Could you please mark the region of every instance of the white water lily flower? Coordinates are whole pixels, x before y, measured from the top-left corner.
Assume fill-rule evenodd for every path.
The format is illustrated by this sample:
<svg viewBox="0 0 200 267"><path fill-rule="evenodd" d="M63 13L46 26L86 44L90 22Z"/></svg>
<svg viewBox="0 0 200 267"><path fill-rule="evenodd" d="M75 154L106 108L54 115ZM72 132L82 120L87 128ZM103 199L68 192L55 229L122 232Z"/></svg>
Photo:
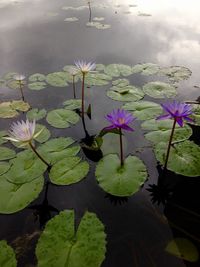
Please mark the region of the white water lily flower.
<svg viewBox="0 0 200 267"><path fill-rule="evenodd" d="M77 75L79 71L76 67L71 67L68 69L68 73L73 76Z"/></svg>
<svg viewBox="0 0 200 267"><path fill-rule="evenodd" d="M82 72L83 74L87 74L87 73L92 71L96 68L96 64L91 62L81 61L79 60L74 62L78 70Z"/></svg>
<svg viewBox="0 0 200 267"><path fill-rule="evenodd" d="M25 75L21 74L17 74L12 77L17 81L22 81L26 78Z"/></svg>

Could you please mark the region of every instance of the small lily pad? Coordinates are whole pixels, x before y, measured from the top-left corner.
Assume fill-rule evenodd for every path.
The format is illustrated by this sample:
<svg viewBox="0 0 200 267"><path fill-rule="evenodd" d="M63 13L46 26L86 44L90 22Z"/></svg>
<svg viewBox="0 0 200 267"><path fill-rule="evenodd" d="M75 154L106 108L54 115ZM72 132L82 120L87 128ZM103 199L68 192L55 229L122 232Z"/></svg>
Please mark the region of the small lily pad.
<svg viewBox="0 0 200 267"><path fill-rule="evenodd" d="M107 91L107 96L114 100L119 101L137 101L143 98L144 96L144 94L142 90L141 89L131 85L121 88L123 87L120 87L114 86L110 88L111 89Z"/></svg>
<svg viewBox="0 0 200 267"><path fill-rule="evenodd" d="M3 267L17 267L17 263L14 251L11 246L9 246L5 240L1 240L0 243L0 266Z"/></svg>
<svg viewBox="0 0 200 267"><path fill-rule="evenodd" d="M154 81L156 82L150 82L144 85L143 87L144 93L154 98L169 98L173 97L177 95L177 92L175 87L167 83L162 82L158 81Z"/></svg>
<svg viewBox="0 0 200 267"><path fill-rule="evenodd" d="M28 87L31 91L32 90L41 90L46 88L47 86L46 82L43 81L39 82L40 81L36 82L30 83L29 82Z"/></svg>
<svg viewBox="0 0 200 267"><path fill-rule="evenodd" d="M137 118L141 120L148 120L154 118L163 112L163 110L159 104L153 102L147 101L141 101L137 102L129 102L122 106L122 108L131 112Z"/></svg>
<svg viewBox="0 0 200 267"><path fill-rule="evenodd" d="M40 124L36 124L36 128L35 132L37 133L38 132L42 129L43 129L39 136L36 137L35 140L40 143L44 143L45 142L49 139L51 135L50 131L46 128L46 126Z"/></svg>
<svg viewBox="0 0 200 267"><path fill-rule="evenodd" d="M96 168L95 174L101 188L106 192L113 195L121 197L128 196L132 195L137 192L145 181L147 177L147 171L145 166L143 162L138 158L134 156L128 156L125 160L123 168L120 165L120 160L116 154L110 154L103 157L99 162Z"/></svg>
<svg viewBox="0 0 200 267"><path fill-rule="evenodd" d="M46 77L44 74L36 73L34 75L33 73L30 77L29 75L29 81L32 82L40 82L45 81Z"/></svg>
<svg viewBox="0 0 200 267"><path fill-rule="evenodd" d="M46 119L48 123L52 126L56 128L65 128L70 127L70 124L75 124L79 121L79 117L77 113L73 111L65 109L56 109L49 112L48 111L47 117Z"/></svg>
<svg viewBox="0 0 200 267"><path fill-rule="evenodd" d="M39 239L36 249L36 254L38 261L38 267L53 267L57 266L62 267L71 266L86 267L100 267L102 263L105 258L106 246L106 236L104 232L104 226L94 213L86 212L82 218L80 223L76 232L75 231L75 216L74 211L67 210L61 212L47 223L44 230Z"/></svg>
<svg viewBox="0 0 200 267"><path fill-rule="evenodd" d="M190 240L183 238L175 238L168 243L165 249L165 251L172 255L176 256L178 258L191 262L197 262L199 258L199 253L197 248Z"/></svg>
<svg viewBox="0 0 200 267"><path fill-rule="evenodd" d="M46 76L46 82L50 84L51 86L60 87L64 87L68 86L68 76L66 72L53 72L55 73L51 73Z"/></svg>
<svg viewBox="0 0 200 267"><path fill-rule="evenodd" d="M10 164L7 162L0 162L0 176L5 173L10 169Z"/></svg>
<svg viewBox="0 0 200 267"><path fill-rule="evenodd" d="M167 169L179 174L190 177L195 177L200 176L200 166L199 162L200 154L200 147L193 142L186 140L188 141L181 142L173 145L171 148L168 162ZM164 166L167 149L168 144L165 142L161 142L156 145L154 150L157 160Z"/></svg>
<svg viewBox="0 0 200 267"><path fill-rule="evenodd" d="M15 151L9 148L5 147L0 147L0 162L1 160L5 160L9 159L14 158L16 154Z"/></svg>
<svg viewBox="0 0 200 267"><path fill-rule="evenodd" d="M68 110L73 110L80 109L81 107L82 102L81 99L71 99L69 100L65 100L67 101L63 102L64 107L65 106L64 108Z"/></svg>
<svg viewBox="0 0 200 267"><path fill-rule="evenodd" d="M119 77L120 75L124 76L128 76L132 74L132 69L129 65L119 64L110 64L105 67L105 73L113 77Z"/></svg>
<svg viewBox="0 0 200 267"><path fill-rule="evenodd" d="M26 115L28 119L32 121L32 120L36 120L37 121L42 119L46 116L47 112L45 109L43 109L39 110L38 108L34 108L32 109L29 111L28 111Z"/></svg>
<svg viewBox="0 0 200 267"><path fill-rule="evenodd" d="M55 163L52 168L49 175L51 182L57 185L68 185L79 182L81 180L86 176L89 170L89 164L85 161L81 161L81 158L77 157L67 157Z"/></svg>

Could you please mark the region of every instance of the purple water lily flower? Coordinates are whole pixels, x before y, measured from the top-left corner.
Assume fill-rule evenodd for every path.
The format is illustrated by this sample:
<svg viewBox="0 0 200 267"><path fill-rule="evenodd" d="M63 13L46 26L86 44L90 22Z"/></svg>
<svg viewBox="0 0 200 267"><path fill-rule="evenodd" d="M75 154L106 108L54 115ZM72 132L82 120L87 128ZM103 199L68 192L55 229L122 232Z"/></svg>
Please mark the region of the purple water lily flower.
<svg viewBox="0 0 200 267"><path fill-rule="evenodd" d="M161 105L166 113L167 111L167 114L162 115L158 117L157 116L157 120L172 119L176 120L180 127L183 127L183 121L185 120L191 122L194 120L189 117L192 113L193 113L191 105L179 102L175 100L173 101L174 102L161 104Z"/></svg>
<svg viewBox="0 0 200 267"><path fill-rule="evenodd" d="M119 129L123 129L129 131L134 131L134 129L127 125L129 124L136 119L131 113L125 110L121 109L116 109L118 110L114 110L110 113L105 116L105 117L111 124L110 126L103 128L108 130L117 128Z"/></svg>

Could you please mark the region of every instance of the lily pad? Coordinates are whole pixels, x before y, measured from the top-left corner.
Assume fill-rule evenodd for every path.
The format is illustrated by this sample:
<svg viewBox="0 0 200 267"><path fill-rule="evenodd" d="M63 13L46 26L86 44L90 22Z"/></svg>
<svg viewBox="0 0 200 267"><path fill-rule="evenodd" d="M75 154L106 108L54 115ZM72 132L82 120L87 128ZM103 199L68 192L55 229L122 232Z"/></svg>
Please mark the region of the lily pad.
<svg viewBox="0 0 200 267"><path fill-rule="evenodd" d="M29 82L28 87L31 91L32 90L41 90L46 88L47 86L46 82L43 81L39 82L40 81L36 82L30 83Z"/></svg>
<svg viewBox="0 0 200 267"><path fill-rule="evenodd" d="M83 267L100 267L102 263L105 258L106 246L106 236L104 232L104 226L94 213L86 212L82 218L76 233L75 231L75 218L74 211L70 211L66 210L61 212L47 223L45 228L39 239L36 249L36 254L38 261L38 267L76 267L74 266Z"/></svg>
<svg viewBox="0 0 200 267"><path fill-rule="evenodd" d="M46 80L46 76L44 74L36 73L34 75L33 73L30 77L29 75L29 81L32 82L38 82L45 81Z"/></svg>
<svg viewBox="0 0 200 267"><path fill-rule="evenodd" d="M5 240L1 240L0 243L0 266L3 267L17 267L17 263L14 251L11 246L9 246Z"/></svg>
<svg viewBox="0 0 200 267"><path fill-rule="evenodd" d="M30 105L28 103L21 100L16 100L9 102L12 104L10 104L13 110L14 109L20 111L26 112L27 111L30 109Z"/></svg>
<svg viewBox="0 0 200 267"><path fill-rule="evenodd" d="M154 118L163 112L163 110L159 104L153 102L147 101L140 101L138 102L130 102L123 105L122 108L131 112L132 112L135 117L141 120L148 120Z"/></svg>
<svg viewBox="0 0 200 267"><path fill-rule="evenodd" d="M95 174L101 188L106 192L113 195L121 197L133 195L135 193L140 190L141 185L144 183L147 177L147 171L145 166L143 162L138 158L134 156L128 156L125 160L123 168L120 165L120 160L116 154L110 154L103 157L99 162L96 168Z"/></svg>
<svg viewBox="0 0 200 267"><path fill-rule="evenodd" d="M8 81L9 80L14 79L14 76L18 74L15 72L9 72L5 74L4 74L2 78L3 79Z"/></svg>
<svg viewBox="0 0 200 267"><path fill-rule="evenodd" d="M123 87L120 87L114 86L110 88L111 89L107 91L107 96L114 100L119 101L137 101L143 98L144 96L144 94L142 90L141 89L131 85L127 86L122 88Z"/></svg>
<svg viewBox="0 0 200 267"><path fill-rule="evenodd" d="M200 176L200 166L199 162L200 152L200 147L193 142L188 140L186 141L175 144L171 147L167 168L172 171L179 174L190 177L193 177ZM167 149L168 144L165 142L161 142L156 145L154 150L157 160L164 166Z"/></svg>
<svg viewBox="0 0 200 267"><path fill-rule="evenodd" d="M28 119L32 121L33 120L35 119L37 121L43 119L46 115L47 113L48 112L44 109L39 110L38 108L33 108L35 109L30 109L32 110L28 111L26 115Z"/></svg>
<svg viewBox="0 0 200 267"><path fill-rule="evenodd" d="M86 84L90 86L101 86L109 84L112 79L112 77L106 74L100 73L88 73L87 77L86 75L85 84Z"/></svg>
<svg viewBox="0 0 200 267"><path fill-rule="evenodd" d="M177 92L175 87L167 83L162 82L158 81L154 81L156 82L150 82L144 85L143 87L144 93L154 98L169 98L173 97L177 95Z"/></svg>
<svg viewBox="0 0 200 267"><path fill-rule="evenodd" d="M0 132L0 145L7 142L7 140L3 138L3 137L7 136L7 132L3 130L1 131Z"/></svg>
<svg viewBox="0 0 200 267"><path fill-rule="evenodd" d="M154 75L158 73L160 69L160 68L157 64L151 63L145 63L141 64L138 64L132 67L132 72L135 73L141 73L143 75L148 75L146 76L153 75Z"/></svg>
<svg viewBox="0 0 200 267"><path fill-rule="evenodd" d="M119 79L112 81L112 85L115 86L120 87L124 87L128 85L129 85L129 80L124 78L125 79Z"/></svg>
<svg viewBox="0 0 200 267"><path fill-rule="evenodd" d="M184 238L175 238L168 243L165 249L165 251L172 255L173 255L183 260L185 260L191 262L197 262L199 258L199 254L198 250L194 244L189 240Z"/></svg>
<svg viewBox="0 0 200 267"><path fill-rule="evenodd" d="M119 64L110 64L105 67L105 73L113 77L119 77L120 75L124 76L128 76L132 74L132 69L129 65Z"/></svg>
<svg viewBox="0 0 200 267"><path fill-rule="evenodd" d="M35 138L36 141L40 143L44 143L45 142L49 139L51 135L50 131L46 128L46 126L40 124L36 124L36 133L40 131L42 129L43 129L39 136Z"/></svg>
<svg viewBox="0 0 200 267"><path fill-rule="evenodd" d="M68 76L70 75L65 72L53 72L55 73L51 73L46 76L46 82L48 83L52 86L59 87L64 87L68 86Z"/></svg>
<svg viewBox="0 0 200 267"><path fill-rule="evenodd" d="M160 142L164 141L168 142L171 134L171 130L173 125L173 120L159 120L151 119L153 120L144 121L146 122L142 123L141 127L146 130L153 131L146 134L145 133L145 138L150 141L156 144ZM183 127L176 126L173 138L173 142L182 141L189 139L189 138L192 134L192 130L190 126L186 125Z"/></svg>
<svg viewBox="0 0 200 267"><path fill-rule="evenodd" d="M193 115L192 113L191 118L195 121L190 123L198 126L200 126L200 104L196 104L194 105L193 106Z"/></svg>
<svg viewBox="0 0 200 267"><path fill-rule="evenodd" d="M75 124L79 121L79 117L77 113L73 111L65 109L56 109L49 112L48 111L47 117L46 119L48 123L52 126L56 128L65 128L70 127L70 124Z"/></svg>
<svg viewBox="0 0 200 267"><path fill-rule="evenodd" d="M16 154L15 151L9 148L5 147L0 147L0 162L1 160L5 160L9 159L14 158Z"/></svg>
<svg viewBox="0 0 200 267"><path fill-rule="evenodd" d="M80 109L81 107L81 103L82 103L81 99L72 99L68 100L65 100L67 101L63 102L64 107L65 106L64 108L69 110L73 110Z"/></svg>
<svg viewBox="0 0 200 267"><path fill-rule="evenodd" d="M7 162L0 162L0 176L5 173L10 169L10 164Z"/></svg>
<svg viewBox="0 0 200 267"><path fill-rule="evenodd" d="M74 22L80 20L76 17L67 17L69 18L65 18L64 21L67 22Z"/></svg>
<svg viewBox="0 0 200 267"><path fill-rule="evenodd" d="M170 66L172 67L163 68L160 70L160 74L166 75L169 79L170 80L173 82L179 82L179 81L188 79L191 75L192 73L189 69L183 66Z"/></svg>
<svg viewBox="0 0 200 267"><path fill-rule="evenodd" d="M104 71L105 69L105 65L103 64L96 64L96 71Z"/></svg>
<svg viewBox="0 0 200 267"><path fill-rule="evenodd" d="M39 194L42 190L44 182L44 178L41 176L28 183L20 184L15 184L11 183L6 179L4 175L2 175L0 181L0 213L7 214L9 214L14 213L23 209L30 204L33 200L37 198Z"/></svg>
<svg viewBox="0 0 200 267"><path fill-rule="evenodd" d="M67 157L55 163L52 168L49 175L51 182L57 185L68 185L79 182L81 180L86 176L89 170L89 164L85 161L81 161L81 158L77 157Z"/></svg>
<svg viewBox="0 0 200 267"><path fill-rule="evenodd" d="M8 82L7 85L10 89L19 89L20 88L19 81L15 80L12 80ZM26 83L25 81L21 81L22 88Z"/></svg>
<svg viewBox="0 0 200 267"><path fill-rule="evenodd" d="M19 114L18 111L26 111L30 108L29 104L21 100L17 100L19 101L14 101L4 102L0 103L0 118L11 118L17 116Z"/></svg>

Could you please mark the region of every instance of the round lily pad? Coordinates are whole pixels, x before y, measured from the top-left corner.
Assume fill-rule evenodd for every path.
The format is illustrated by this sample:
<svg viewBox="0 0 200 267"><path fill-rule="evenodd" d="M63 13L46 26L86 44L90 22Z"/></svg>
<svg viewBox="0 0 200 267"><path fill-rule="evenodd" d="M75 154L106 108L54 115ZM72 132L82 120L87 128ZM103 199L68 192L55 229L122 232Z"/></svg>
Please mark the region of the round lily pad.
<svg viewBox="0 0 200 267"><path fill-rule="evenodd" d="M16 154L15 151L9 148L5 147L0 147L0 162L1 160L5 160L9 159L14 158Z"/></svg>
<svg viewBox="0 0 200 267"><path fill-rule="evenodd" d="M45 81L46 77L44 74L36 73L34 75L33 73L30 77L29 75L29 81L32 82L38 82L36 81L42 82L40 81Z"/></svg>
<svg viewBox="0 0 200 267"><path fill-rule="evenodd" d="M40 132L39 136L36 137L35 140L40 143L44 143L45 142L49 139L51 135L50 131L46 128L46 126L40 124L36 124L36 128L35 132L37 133L38 132L42 129L43 129L41 133Z"/></svg>
<svg viewBox="0 0 200 267"><path fill-rule="evenodd" d="M122 108L131 112L132 112L135 117L141 120L148 120L154 118L162 113L163 111L162 107L158 104L153 102L147 101L141 101L137 102L130 102L123 105Z"/></svg>
<svg viewBox="0 0 200 267"><path fill-rule="evenodd" d="M199 258L199 253L197 248L190 240L183 238L175 238L168 243L165 249L165 251L172 255L173 255L183 260L185 260L191 262L197 262Z"/></svg>
<svg viewBox="0 0 200 267"><path fill-rule="evenodd" d="M158 81L154 81L156 82L150 82L144 85L143 87L144 93L154 98L169 98L173 97L177 95L177 92L175 87L167 83L162 82Z"/></svg>
<svg viewBox="0 0 200 267"><path fill-rule="evenodd" d="M186 141L175 144L171 147L168 163L167 168L168 169L174 172L185 176L192 177L200 176L200 166L199 162L200 152L200 147L193 142L188 140ZM154 150L157 160L164 166L167 149L168 144L165 142L161 142L156 145Z"/></svg>
<svg viewBox="0 0 200 267"><path fill-rule="evenodd" d="M53 267L57 266L62 267L76 267L74 266L83 267L100 267L102 263L105 258L106 246L106 236L104 232L104 226L94 213L86 212L82 218L76 233L75 231L75 218L74 211L67 210L61 212L47 223L44 230L39 239L36 249L36 254L38 261L38 267Z"/></svg>
<svg viewBox="0 0 200 267"><path fill-rule="evenodd" d="M55 163L51 169L49 176L52 183L59 185L69 185L78 182L84 178L87 174L89 170L89 164L85 161L81 161L81 158L77 157L67 157Z"/></svg>
<svg viewBox="0 0 200 267"><path fill-rule="evenodd" d="M68 86L68 77L69 75L65 72L53 72L55 73L51 73L46 76L46 82L50 84L51 86L60 87L64 87Z"/></svg>
<svg viewBox="0 0 200 267"><path fill-rule="evenodd" d="M129 85L129 80L124 78L125 79L119 79L112 81L112 85L115 86L120 87L124 87L128 85Z"/></svg>
<svg viewBox="0 0 200 267"><path fill-rule="evenodd" d="M106 74L102 73L88 73L85 79L85 84L89 85L90 86L101 86L109 84L112 79L112 77Z"/></svg>
<svg viewBox="0 0 200 267"><path fill-rule="evenodd" d="M64 103L63 101L63 105L65 106L65 109L72 110L80 109L81 107L82 102L81 99L72 99L68 100L67 99Z"/></svg>
<svg viewBox="0 0 200 267"><path fill-rule="evenodd" d="M26 116L29 120L33 121L31 120L35 120L37 121L42 119L46 116L47 112L45 109L43 109L39 110L38 108L35 108L31 109L31 110L27 112Z"/></svg>
<svg viewBox="0 0 200 267"><path fill-rule="evenodd" d="M17 263L14 251L11 246L9 246L5 240L1 240L0 243L0 266L3 267L17 267Z"/></svg>
<svg viewBox="0 0 200 267"><path fill-rule="evenodd" d="M0 162L0 175L1 175L7 172L10 168L10 164L7 162Z"/></svg>
<svg viewBox="0 0 200 267"><path fill-rule="evenodd" d="M105 73L113 77L119 77L120 75L124 76L128 76L132 74L132 69L129 65L119 64L111 64L106 66L104 72L105 70Z"/></svg>
<svg viewBox="0 0 200 267"><path fill-rule="evenodd" d="M145 166L143 162L138 158L134 156L128 156L125 160L124 165L125 166L121 167L119 157L115 154L110 154L103 157L99 162L96 168L95 174L101 188L106 192L113 195L121 197L128 196L132 195L138 191L147 178L147 171Z"/></svg>
<svg viewBox="0 0 200 267"><path fill-rule="evenodd" d="M37 81L39 82L33 82L28 84L28 88L31 90L40 90L45 89L47 85L46 82L42 81L41 82Z"/></svg>
<svg viewBox="0 0 200 267"><path fill-rule="evenodd" d="M73 111L64 109L56 109L51 111L47 114L47 118L46 119L48 123L52 126L56 128L65 128L70 127L70 124L75 124L79 121L79 117L77 113Z"/></svg>
<svg viewBox="0 0 200 267"><path fill-rule="evenodd" d="M137 101L143 98L144 96L144 94L142 90L134 86L130 85L125 87L120 87L114 86L110 88L111 89L107 91L107 96L114 100L119 101Z"/></svg>
<svg viewBox="0 0 200 267"><path fill-rule="evenodd" d="M30 204L33 200L37 198L39 194L42 190L44 182L44 178L41 176L28 183L20 184L17 185L9 182L3 175L0 180L0 213L7 214L9 214L14 213L23 209Z"/></svg>

